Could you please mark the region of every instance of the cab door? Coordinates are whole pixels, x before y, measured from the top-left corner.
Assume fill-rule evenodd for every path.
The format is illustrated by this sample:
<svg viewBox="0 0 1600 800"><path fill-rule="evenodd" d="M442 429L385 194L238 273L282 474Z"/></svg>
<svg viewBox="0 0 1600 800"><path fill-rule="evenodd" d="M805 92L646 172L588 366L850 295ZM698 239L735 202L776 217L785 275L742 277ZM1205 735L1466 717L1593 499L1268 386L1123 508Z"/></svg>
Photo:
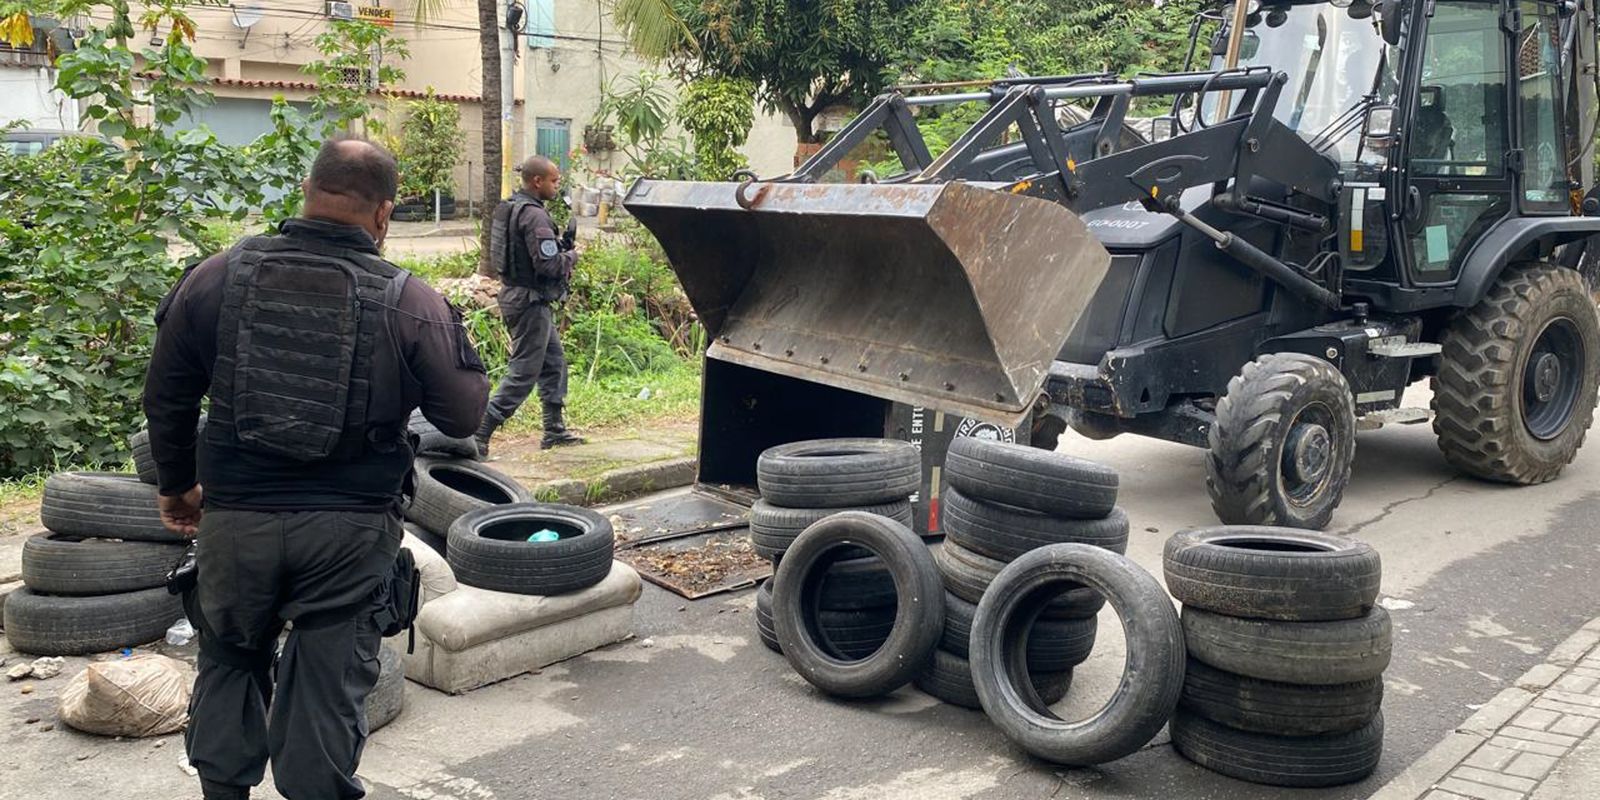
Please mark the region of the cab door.
<svg viewBox="0 0 1600 800"><path fill-rule="evenodd" d="M1484 231L1510 213L1517 156L1512 147L1512 117L1508 113L1511 39L1504 23L1513 18L1511 6L1497 0L1442 0L1425 4L1428 12L1420 55L1413 51L1410 72L1414 77L1402 118L1408 120L1404 145L1405 183L1401 189L1401 252L1411 284L1424 287L1454 283L1464 257Z"/></svg>

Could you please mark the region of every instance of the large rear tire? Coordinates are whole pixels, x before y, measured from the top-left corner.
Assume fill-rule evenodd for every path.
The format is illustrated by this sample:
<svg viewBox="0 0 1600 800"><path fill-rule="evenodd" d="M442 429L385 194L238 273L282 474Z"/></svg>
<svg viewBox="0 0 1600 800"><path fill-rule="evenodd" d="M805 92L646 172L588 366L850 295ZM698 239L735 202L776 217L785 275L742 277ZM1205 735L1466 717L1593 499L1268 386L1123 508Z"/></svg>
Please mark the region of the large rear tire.
<svg viewBox="0 0 1600 800"><path fill-rule="evenodd" d="M1324 360L1299 353L1272 353L1248 363L1228 384L1227 393L1217 404L1215 421L1209 433L1209 454L1206 461L1207 487L1215 512L1223 523L1237 525L1271 525L1320 530L1327 526L1349 480L1354 453L1355 410L1350 388L1340 371Z"/></svg>
<svg viewBox="0 0 1600 800"><path fill-rule="evenodd" d="M1459 470L1483 479L1514 484L1534 484L1552 480L1574 459L1592 422L1600 378L1595 367L1600 356L1600 317L1582 277L1575 271L1547 264L1529 264L1508 268L1479 304L1456 317L1445 332L1439 374L1432 380L1434 427L1444 457Z"/></svg>

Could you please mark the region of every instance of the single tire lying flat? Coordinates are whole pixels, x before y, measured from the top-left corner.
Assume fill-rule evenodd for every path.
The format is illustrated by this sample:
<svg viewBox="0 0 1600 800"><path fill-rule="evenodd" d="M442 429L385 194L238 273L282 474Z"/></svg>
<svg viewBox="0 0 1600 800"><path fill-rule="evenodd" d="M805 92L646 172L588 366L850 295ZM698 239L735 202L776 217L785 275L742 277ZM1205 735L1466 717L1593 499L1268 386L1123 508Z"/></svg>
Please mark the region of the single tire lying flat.
<svg viewBox="0 0 1600 800"><path fill-rule="evenodd" d="M380 665L379 679L366 700L365 713L369 734L389 724L401 713L404 704L405 676L401 655L397 651L385 645L380 647L378 658Z"/></svg>
<svg viewBox="0 0 1600 800"><path fill-rule="evenodd" d="M1335 685L1380 678L1391 659L1391 622L1387 611L1376 605L1359 619L1317 622L1292 622L1236 618L1191 607L1183 608L1182 619L1188 651L1192 657L1218 669L1264 680L1307 685Z"/></svg>
<svg viewBox="0 0 1600 800"><path fill-rule="evenodd" d="M848 511L825 519L798 536L780 565L774 581L773 616L784 655L801 676L826 693L843 697L873 697L887 693L909 682L927 666L942 632L944 607L939 572L922 540L908 528L881 516ZM896 591L895 620L891 633L881 647L864 659L848 659L831 648L821 630L819 602L830 551L856 544L863 545L880 554L893 578Z"/></svg>
<svg viewBox="0 0 1600 800"><path fill-rule="evenodd" d="M475 439L471 437L460 438L447 436L425 418L421 411L413 411L408 423L409 432L418 437L416 455L423 457L455 458L478 460L479 454Z"/></svg>
<svg viewBox="0 0 1600 800"><path fill-rule="evenodd" d="M808 527L826 517L843 510L856 510L880 515L910 527L913 523L911 504L903 498L895 501L850 509L808 508L790 508L774 505L761 498L753 504L750 512L749 525L752 544L758 554L768 558L780 558L797 536ZM870 555L864 551L856 550L856 556Z"/></svg>
<svg viewBox="0 0 1600 800"><path fill-rule="evenodd" d="M68 597L39 594L28 588L17 589L9 595L4 606L4 631L11 645L19 651L36 655L85 655L145 644L162 638L168 628L184 614L180 598L161 587L127 593L84 597Z"/></svg>
<svg viewBox="0 0 1600 800"><path fill-rule="evenodd" d="M530 503L534 501L533 494L513 478L484 464L457 459L417 458L415 466L415 494L402 510L405 518L438 535L447 536L453 523L464 514L479 509L515 503Z"/></svg>
<svg viewBox="0 0 1600 800"><path fill-rule="evenodd" d="M1299 737L1270 735L1236 730L1182 709L1172 718L1170 729L1173 743L1180 754L1201 766L1229 777L1266 785L1303 788L1337 786L1361 780L1375 771L1381 757L1383 741L1383 719L1380 712L1361 728L1344 733Z"/></svg>
<svg viewBox="0 0 1600 800"><path fill-rule="evenodd" d="M968 660L940 649L936 651L928 668L912 682L919 689L930 695L947 703L968 709L981 710L981 703L974 685ZM1054 704L1066 696L1072 680L1072 670L1055 673L1029 673L1034 689L1045 704Z"/></svg>
<svg viewBox="0 0 1600 800"><path fill-rule="evenodd" d="M901 501L919 490L921 475L920 452L909 442L882 439L845 438L796 442L769 448L758 457L757 479L760 496L773 505L790 508L849 508Z"/></svg>
<svg viewBox="0 0 1600 800"><path fill-rule="evenodd" d="M1002 561L1009 561L1029 551L1049 544L1080 543L1101 547L1119 553L1126 552L1129 528L1128 518L1121 508L1115 508L1104 518L1090 520L1053 517L970 498L951 487L943 495L942 529L948 539L969 550Z"/></svg>
<svg viewBox="0 0 1600 800"><path fill-rule="evenodd" d="M149 435L148 430L140 430L129 437L128 442L131 453L131 459L136 474L141 482L155 486L158 482L158 469L150 448Z"/></svg>
<svg viewBox="0 0 1600 800"><path fill-rule="evenodd" d="M1095 617L1056 620L1041 618L1035 622L1029 632L1027 654L1029 670L1048 673L1067 671L1086 660L1092 652L1098 629L1098 621ZM972 621L976 612L976 605L946 591L945 626L940 648L965 660L968 656Z"/></svg>
<svg viewBox="0 0 1600 800"><path fill-rule="evenodd" d="M1006 565L1004 562L976 554L947 539L936 551L935 558L946 587L950 593L971 603L978 604L991 583ZM1048 619L1078 619L1094 617L1104 605L1105 598L1087 587L1069 587L1047 606L1041 616Z"/></svg>
<svg viewBox="0 0 1600 800"><path fill-rule="evenodd" d="M1180 706L1211 720L1239 730L1286 736L1311 736L1352 731L1366 725L1380 709L1383 692L1382 678L1373 678L1352 683L1324 685L1299 685L1255 679L1216 669L1191 657L1188 663Z"/></svg>
<svg viewBox="0 0 1600 800"><path fill-rule="evenodd" d="M1080 544L1051 545L1021 556L1003 569L980 602L973 623L970 655L974 682L986 713L1002 732L1029 753L1052 762L1074 765L1095 765L1130 755L1151 740L1169 720L1179 700L1186 656L1180 622L1170 600L1158 581L1125 557L1102 549ZM1111 699L1086 719L1068 722L1053 713L1027 682L1025 636L1055 587L1064 583L1082 584L1105 596L1122 621L1127 650L1124 673Z"/></svg>
<svg viewBox="0 0 1600 800"><path fill-rule="evenodd" d="M1376 600L1381 577L1381 557L1371 546L1357 540L1290 528L1246 526L1225 526L1182 531L1165 544L1163 563L1167 587L1175 598L1185 605L1237 617L1299 621L1349 620L1363 616Z"/></svg>
<svg viewBox="0 0 1600 800"><path fill-rule="evenodd" d="M553 504L523 503L479 509L461 516L450 529L446 558L460 583L484 589L528 595L558 595L580 590L600 582L608 575L613 563L614 541L613 527L607 518L589 509ZM555 541L529 542L528 537L543 529L554 530L562 537Z"/></svg>
<svg viewBox="0 0 1600 800"><path fill-rule="evenodd" d="M35 592L59 595L106 595L164 586L167 574L183 557L186 550L184 545L85 538L53 533L39 533L24 542L21 558L21 574L25 584Z"/></svg>
<svg viewBox="0 0 1600 800"><path fill-rule="evenodd" d="M156 487L145 483L132 474L93 472L63 472L50 476L45 483L41 505L41 522L52 532L91 538L113 538L134 541L184 543L188 541L163 527L159 516Z"/></svg>
<svg viewBox="0 0 1600 800"><path fill-rule="evenodd" d="M1119 481L1117 473L1109 467L1087 460L1017 444L963 437L952 441L945 463L945 474L950 485L971 499L991 501L1055 516L1083 519L1098 519L1107 516L1115 506Z"/></svg>

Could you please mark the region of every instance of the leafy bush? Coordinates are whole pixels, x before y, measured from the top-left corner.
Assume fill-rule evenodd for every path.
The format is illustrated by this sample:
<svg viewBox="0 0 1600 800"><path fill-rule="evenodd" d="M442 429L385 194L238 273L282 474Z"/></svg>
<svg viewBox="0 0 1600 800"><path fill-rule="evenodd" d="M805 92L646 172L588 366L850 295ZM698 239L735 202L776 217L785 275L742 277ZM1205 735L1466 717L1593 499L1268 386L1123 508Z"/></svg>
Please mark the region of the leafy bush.
<svg viewBox="0 0 1600 800"><path fill-rule="evenodd" d="M737 149L747 141L754 121L754 105L755 87L748 82L723 78L703 78L689 83L685 88L679 104L678 115L682 125L694 137L695 177L701 180L729 180L733 173L749 165L746 159Z"/></svg>
<svg viewBox="0 0 1600 800"><path fill-rule="evenodd" d="M402 180L401 193L403 198L429 198L436 189L447 195L453 194L452 175L465 138L460 126L460 107L436 97L430 86L425 97L405 104L408 114L402 125L398 157Z"/></svg>

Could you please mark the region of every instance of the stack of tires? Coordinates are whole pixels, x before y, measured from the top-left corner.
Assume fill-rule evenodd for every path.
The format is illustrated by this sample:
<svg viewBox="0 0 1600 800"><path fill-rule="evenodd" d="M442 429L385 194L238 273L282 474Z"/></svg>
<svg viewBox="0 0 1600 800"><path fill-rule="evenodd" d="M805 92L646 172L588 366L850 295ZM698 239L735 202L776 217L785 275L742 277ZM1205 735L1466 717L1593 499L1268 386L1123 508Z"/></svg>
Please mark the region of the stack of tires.
<svg viewBox="0 0 1600 800"><path fill-rule="evenodd" d="M447 559L459 583L487 590L516 594L548 596L580 591L600 582L609 574L613 563L614 529L607 517L585 508L528 502L481 507L458 516L450 526Z"/></svg>
<svg viewBox="0 0 1600 800"><path fill-rule="evenodd" d="M442 555L448 556L448 537L455 521L470 511L516 503L531 503L534 499L531 493L515 479L476 460L479 452L473 439L446 436L417 412L410 418L409 429L418 441L413 497L402 510L410 531Z"/></svg>
<svg viewBox="0 0 1600 800"><path fill-rule="evenodd" d="M893 440L856 438L802 441L777 446L764 451L757 461L757 481L761 497L751 508L750 525L752 545L759 554L772 560L775 568L796 537L814 523L843 511L865 511L911 527L912 511L909 496L918 490L921 476L920 454L911 443ZM876 651L890 635L896 612L894 584L883 562L863 549L844 551L829 569L820 590L818 623L843 659L860 659ZM771 650L781 652L772 613L773 581L766 581L757 591L756 622L759 639Z"/></svg>
<svg viewBox="0 0 1600 800"><path fill-rule="evenodd" d="M140 473L149 476L149 483L130 473L63 472L46 479L40 516L47 530L25 541L20 564L24 587L12 593L4 604L4 630L12 646L21 652L40 655L82 655L141 645L160 639L172 624L184 616L180 599L165 590L165 576L183 558L187 542L164 528L159 517L153 464L141 463Z"/></svg>
<svg viewBox="0 0 1600 800"><path fill-rule="evenodd" d="M968 660L971 626L977 606L988 586L1006 565L1031 550L1053 544L1081 543L1124 554L1128 538L1128 518L1116 504L1119 476L1107 466L1027 446L962 437L952 443L945 465L946 486L942 498L944 543L935 555L946 589L945 632L931 668L915 682L919 688L949 703L975 709L980 707ZM1029 633L1027 655L1030 674L1044 702L1053 703L1065 696L1073 668L1091 655L1097 632L1097 614L1106 601L1099 593L1081 586L1065 592L1043 612Z"/></svg>
<svg viewBox="0 0 1600 800"><path fill-rule="evenodd" d="M1187 759L1219 773L1255 783L1292 787L1326 787L1359 781L1376 770L1383 746L1382 674L1390 659L1391 627L1386 611L1375 604L1381 577L1380 557L1370 546L1354 540L1286 528L1231 526L1182 532L1167 542L1163 560L1168 591L1183 604L1182 621L1189 659L1179 709L1170 726L1174 745Z"/></svg>

